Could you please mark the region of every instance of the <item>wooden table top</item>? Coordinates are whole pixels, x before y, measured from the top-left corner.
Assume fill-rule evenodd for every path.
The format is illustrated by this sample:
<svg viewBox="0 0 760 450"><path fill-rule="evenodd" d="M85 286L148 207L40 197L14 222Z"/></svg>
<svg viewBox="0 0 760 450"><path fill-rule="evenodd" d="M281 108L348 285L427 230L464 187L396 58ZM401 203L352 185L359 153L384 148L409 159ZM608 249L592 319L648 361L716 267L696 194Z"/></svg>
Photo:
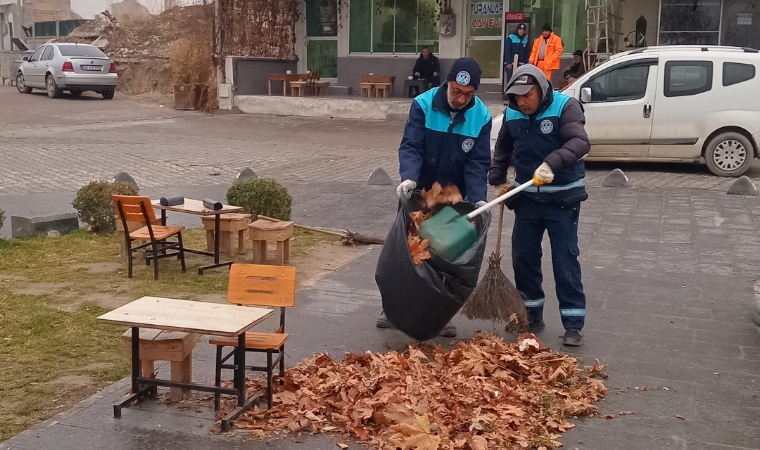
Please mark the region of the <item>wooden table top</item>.
<svg viewBox="0 0 760 450"><path fill-rule="evenodd" d="M188 199L186 198L183 205L165 206L160 205L160 200L153 200L152 203L153 207L160 210L164 210L191 214L203 216L211 216L219 214L236 213L244 212L242 207L226 205L225 204L221 210L213 210L205 208L201 200Z"/></svg>
<svg viewBox="0 0 760 450"><path fill-rule="evenodd" d="M243 333L272 315L272 309L249 306L242 306L152 297L143 297L98 317L99 321L119 325L195 333L228 337L236 337Z"/></svg>
<svg viewBox="0 0 760 450"><path fill-rule="evenodd" d="M308 78L308 74L268 74L268 81L296 81Z"/></svg>

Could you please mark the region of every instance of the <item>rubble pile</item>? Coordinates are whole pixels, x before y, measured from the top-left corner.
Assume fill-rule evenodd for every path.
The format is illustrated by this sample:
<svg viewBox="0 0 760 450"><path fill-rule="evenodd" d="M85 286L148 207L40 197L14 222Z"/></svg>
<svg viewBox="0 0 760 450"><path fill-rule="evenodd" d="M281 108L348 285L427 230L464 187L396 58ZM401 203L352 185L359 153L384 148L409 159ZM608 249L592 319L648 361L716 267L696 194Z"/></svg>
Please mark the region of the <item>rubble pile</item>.
<svg viewBox="0 0 760 450"><path fill-rule="evenodd" d="M552 352L534 335L527 333L520 336L517 344L507 343L496 335L479 333L474 339L461 342L451 350L425 344L414 344L405 352L349 354L339 362L324 354L319 354L288 370L270 411L262 411L257 408L243 415L234 425L262 438L304 431L315 433L338 433L381 450L400 449L436 450L453 449L498 449L557 448L562 433L575 426L566 420L572 416L595 415L597 402L608 390L599 378L606 378L604 367L597 361L593 367L580 368L574 357ZM248 381L250 389L264 389L266 381Z"/></svg>

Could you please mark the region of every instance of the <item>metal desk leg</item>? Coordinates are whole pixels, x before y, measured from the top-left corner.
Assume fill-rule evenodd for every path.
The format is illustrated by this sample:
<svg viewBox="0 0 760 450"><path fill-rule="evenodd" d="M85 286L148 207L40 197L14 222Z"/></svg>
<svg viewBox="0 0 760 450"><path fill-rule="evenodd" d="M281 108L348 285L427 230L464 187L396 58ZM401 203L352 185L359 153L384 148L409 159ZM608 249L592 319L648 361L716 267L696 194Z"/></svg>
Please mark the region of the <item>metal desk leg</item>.
<svg viewBox="0 0 760 450"><path fill-rule="evenodd" d="M219 264L220 254L220 232L221 234L220 225L220 218L221 214L215 214L215 237L214 260L214 264L217 265Z"/></svg>
<svg viewBox="0 0 760 450"><path fill-rule="evenodd" d="M166 210L162 209L161 212L161 224L162 226L166 226L167 219L167 215Z"/></svg>
<svg viewBox="0 0 760 450"><path fill-rule="evenodd" d="M245 333L241 333L238 338L238 344L235 355L235 362L236 368L235 375L236 387L238 390L238 407L243 407L245 403L245 369L246 371L245 364L246 355L245 346Z"/></svg>
<svg viewBox="0 0 760 450"><path fill-rule="evenodd" d="M157 393L157 386L153 385L146 386L144 389L140 390L140 383L138 379L141 375L141 367L139 354L140 352L140 346L139 327L132 327L132 364L131 377L132 393L120 402L113 405L114 411L114 418L121 418L121 410L133 402L138 401L146 395Z"/></svg>
<svg viewBox="0 0 760 450"><path fill-rule="evenodd" d="M223 432L228 431L230 427L239 416L250 409L259 402L260 396L258 395L246 400L245 395L245 359L246 355L245 348L245 332L238 337L238 345L235 351L234 359L234 363L236 367L234 377L234 381L235 387L238 391L238 407L236 408L221 420L221 428Z"/></svg>

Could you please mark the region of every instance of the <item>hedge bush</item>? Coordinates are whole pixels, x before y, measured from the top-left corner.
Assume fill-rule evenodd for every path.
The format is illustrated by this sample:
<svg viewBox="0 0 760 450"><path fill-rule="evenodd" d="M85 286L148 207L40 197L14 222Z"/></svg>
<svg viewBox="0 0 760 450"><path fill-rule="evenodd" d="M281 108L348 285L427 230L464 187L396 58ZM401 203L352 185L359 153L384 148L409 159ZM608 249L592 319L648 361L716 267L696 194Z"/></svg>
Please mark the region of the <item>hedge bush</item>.
<svg viewBox="0 0 760 450"><path fill-rule="evenodd" d="M262 215L282 220L290 220L292 209L292 198L285 187L273 179L250 179L233 184L229 189L227 193L227 200L230 205L242 207L247 214L251 214L254 221L258 215Z"/></svg>
<svg viewBox="0 0 760 450"><path fill-rule="evenodd" d="M112 201L111 196L116 194L121 195L137 195L138 191L131 185L127 183L118 183L102 181L93 181L78 190L76 197L72 204L77 211L81 221L87 224L91 227L93 232L100 234L113 234L116 229L114 217L115 213Z"/></svg>

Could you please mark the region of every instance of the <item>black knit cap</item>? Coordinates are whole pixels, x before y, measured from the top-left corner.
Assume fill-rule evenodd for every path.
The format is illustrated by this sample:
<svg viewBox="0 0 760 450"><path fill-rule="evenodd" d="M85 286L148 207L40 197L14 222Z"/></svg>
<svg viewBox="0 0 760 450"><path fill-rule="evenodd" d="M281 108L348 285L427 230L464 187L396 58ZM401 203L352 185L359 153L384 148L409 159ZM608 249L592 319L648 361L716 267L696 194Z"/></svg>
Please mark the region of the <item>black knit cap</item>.
<svg viewBox="0 0 760 450"><path fill-rule="evenodd" d="M477 62L471 58L458 58L453 64L446 78L448 82L455 82L459 84L472 86L477 90L479 86L481 77L481 70Z"/></svg>
<svg viewBox="0 0 760 450"><path fill-rule="evenodd" d="M553 31L552 28L549 23L545 23L543 26L542 31Z"/></svg>

